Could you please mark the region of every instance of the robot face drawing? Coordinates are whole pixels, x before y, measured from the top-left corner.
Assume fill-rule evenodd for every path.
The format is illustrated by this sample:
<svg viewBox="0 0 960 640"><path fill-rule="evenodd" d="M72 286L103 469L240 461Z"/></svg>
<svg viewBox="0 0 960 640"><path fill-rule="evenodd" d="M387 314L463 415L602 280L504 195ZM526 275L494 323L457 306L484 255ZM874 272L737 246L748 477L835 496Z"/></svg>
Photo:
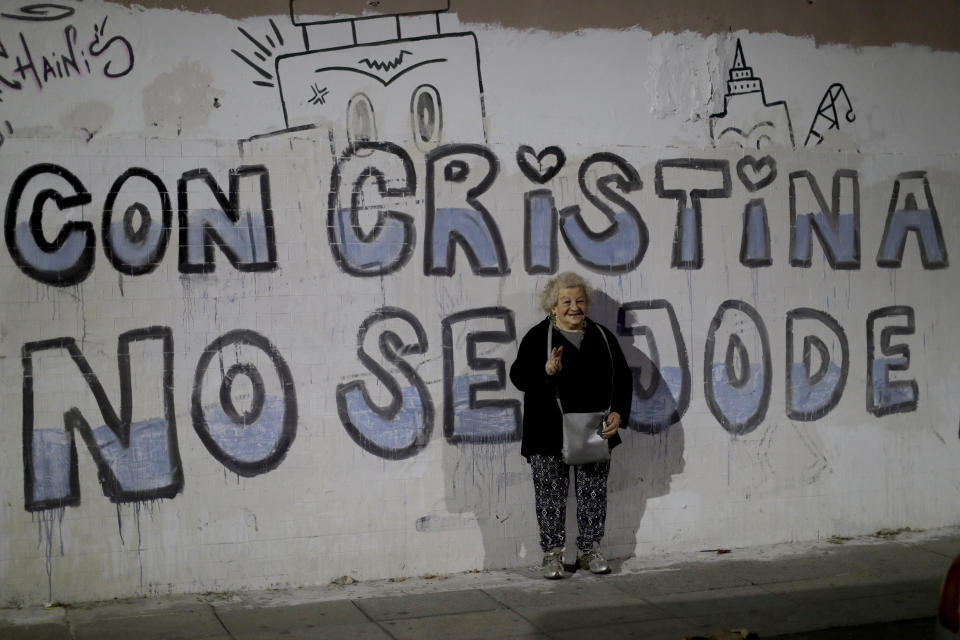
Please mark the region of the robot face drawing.
<svg viewBox="0 0 960 640"><path fill-rule="evenodd" d="M291 8L293 22L304 30L305 51L278 56L276 69L286 129L315 126L329 127L336 149L377 140L409 141L425 152L447 142L485 142L483 96L477 41L473 32L441 34L439 14L448 6L416 6L412 12L383 15L390 8L381 6L379 14L355 18L310 20L297 10L309 10L309 3L293 1ZM322 36L324 42L338 45L313 50L309 42Z"/></svg>

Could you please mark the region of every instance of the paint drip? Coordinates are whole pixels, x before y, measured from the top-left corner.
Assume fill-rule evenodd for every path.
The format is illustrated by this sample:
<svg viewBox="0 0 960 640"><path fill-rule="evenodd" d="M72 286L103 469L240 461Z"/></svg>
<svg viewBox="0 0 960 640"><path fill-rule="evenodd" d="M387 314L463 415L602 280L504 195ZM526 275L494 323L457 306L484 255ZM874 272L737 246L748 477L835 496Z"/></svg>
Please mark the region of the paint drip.
<svg viewBox="0 0 960 640"><path fill-rule="evenodd" d="M58 507L37 512L38 531L38 549L42 549L45 559L45 568L48 581L48 601L52 602L52 562L54 542L54 532L55 526L59 545L59 554L62 558L64 551L62 529L62 523L65 513L65 507Z"/></svg>

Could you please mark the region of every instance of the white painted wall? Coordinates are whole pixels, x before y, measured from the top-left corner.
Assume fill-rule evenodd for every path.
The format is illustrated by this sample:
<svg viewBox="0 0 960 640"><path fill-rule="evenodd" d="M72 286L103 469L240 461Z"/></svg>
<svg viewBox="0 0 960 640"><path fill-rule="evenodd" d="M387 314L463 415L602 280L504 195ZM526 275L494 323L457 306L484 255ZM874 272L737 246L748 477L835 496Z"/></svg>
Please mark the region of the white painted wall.
<svg viewBox="0 0 960 640"><path fill-rule="evenodd" d="M558 233L558 270L579 269L601 293L593 315L614 328L618 306L659 300L670 303L689 362L689 405L680 421L654 435L630 431L614 457L606 546L613 556L803 540L903 527L929 529L957 523L957 356L953 337L960 304L951 291L960 231L956 215L960 135L953 112L960 99L959 54L911 46L854 49L780 35L737 32L727 37L590 30L566 36L458 23L456 14L439 17L443 33L464 35L284 58L283 104L276 76L275 58L304 51L304 39L286 14L238 22L211 14L127 9L88 0L68 16L43 21L0 18L0 134L0 191L10 231L0 258L0 394L0 603L79 601L130 595L322 584L344 574L360 580L534 564L540 560L530 480L512 432L512 414L473 417L461 403L445 423L445 353L453 376L486 375L468 364L466 331L524 331L539 319L533 293L547 278L525 269L524 193L549 188L558 210L578 205L593 232L610 225L577 185L580 165L595 153L614 153L635 170L643 188L603 201L620 213L629 202L644 222L650 242L638 266L618 275L584 267ZM345 104L360 89L371 96L379 140L395 143L414 168L413 194L382 199L368 182L359 223L368 231L381 204L412 219L413 246L387 245L405 257L396 272L372 277L349 275L334 258L327 211L335 157L346 148ZM478 275L462 248L456 248L452 275L427 275L426 145L410 139L410 96L423 83L442 96L443 143L473 143L497 158L499 173L479 198L503 241L502 266ZM178 179L205 168L226 193L230 169L264 166L272 211L275 266L264 259L265 235L236 260L264 270L241 271L216 247L211 272L195 273L179 262ZM728 299L755 309L768 335L771 388L763 418L731 435L709 408L704 360L712 319ZM848 372L842 396L827 414L811 422L787 417L787 314L798 308L818 309L842 327L848 343ZM112 184L134 166L155 174L171 198L172 225L168 245L149 273L126 276L108 260L101 224ZM809 170L829 205L836 171L854 171L859 181L859 268L835 270L814 238L810 267L791 266L790 173ZM402 356L428 393L434 416L428 430L418 402L390 439L369 412L356 418L380 447L352 438L337 407L337 386L360 380L376 402L386 406L390 393L358 358L358 330L384 306L416 320L374 323L362 346L403 388L411 385L376 347L385 327L412 346L419 325L425 345ZM737 39L769 102L784 101L796 144L749 150L711 142L710 115L722 112ZM908 234L900 268L877 266L896 180L904 172L925 172L933 203L924 198L921 178L902 179L897 209L912 189L919 209L936 208L949 265L923 264L916 234ZM711 188L729 176L729 197L702 200L702 267L671 267L678 202L656 194L657 162L686 158L716 161L716 172L664 172L666 188ZM909 366L890 372L891 382L916 382L915 404L881 417L868 411L868 327L875 326L874 358L882 358L881 331L907 324L903 315L872 325L869 313L897 305L913 310L914 331L890 335L891 349L909 347ZM118 337L149 326L152 338L130 343L132 421L148 423L128 449L105 446L104 419L66 347L71 339L119 415ZM223 375L236 363L252 363L255 374L237 372L231 397L239 413L251 408L252 378L262 377L266 404L256 424L238 429L223 419L204 445L194 405L215 423ZM437 163L437 207L468 209L464 196L488 165L462 151ZM747 267L739 261L745 205L762 197L769 221L771 266ZM34 198L46 188L71 196L67 181L37 166L62 166L89 194L88 202L60 213L50 198L42 205L43 246L25 250ZM54 242L65 221L92 225L96 252L88 273L56 267ZM91 449L76 429L77 489L69 506L62 446L33 444L30 432L65 443L64 412L76 406L100 439ZM831 84L842 83L856 115L812 149L802 145ZM519 146L561 148L566 162L541 186L519 171ZM665 310L628 315L654 332L665 373L679 363ZM162 200L144 179L132 179L114 200L114 221L138 201L159 221ZM345 177L376 166L392 188L404 187L399 161L381 151L346 164ZM109 468L123 470L118 505L105 497L92 451L129 457ZM210 191L191 182L182 212L189 217L222 215ZM764 173L738 178L737 166L746 156L774 158L776 178L751 194ZM240 209L254 216L242 231L257 230L263 205L256 181L240 180ZM443 323L464 311L497 307L499 316L453 324L445 352ZM316 127L287 132L283 108L296 102L301 119L315 107ZM516 343L480 342L478 355L511 363ZM443 179L447 160L468 160L471 173L463 185ZM241 329L269 343L205 349ZM756 365L761 341L748 322L735 329ZM341 44L344 26L311 27L318 42ZM82 72L56 77L69 41ZM370 75L334 72L312 76L312 69L354 65ZM725 322L716 336L716 362L722 363L728 342ZM647 341L623 337L627 353L650 352ZM586 174L590 190L613 165L603 163ZM519 400L510 384L480 398ZM840 213L852 211L853 189L845 182ZM802 361L802 330L796 321L794 361ZM165 389L169 389L172 428L164 431ZM173 376L164 382L164 334ZM837 361L840 343L818 332ZM268 354L290 370L286 385ZM232 52L234 48L265 71L261 75ZM479 428L482 444L458 436ZM801 183L797 206L813 202ZM24 68L30 55L41 81ZM349 207L349 180L339 202Z"/></svg>

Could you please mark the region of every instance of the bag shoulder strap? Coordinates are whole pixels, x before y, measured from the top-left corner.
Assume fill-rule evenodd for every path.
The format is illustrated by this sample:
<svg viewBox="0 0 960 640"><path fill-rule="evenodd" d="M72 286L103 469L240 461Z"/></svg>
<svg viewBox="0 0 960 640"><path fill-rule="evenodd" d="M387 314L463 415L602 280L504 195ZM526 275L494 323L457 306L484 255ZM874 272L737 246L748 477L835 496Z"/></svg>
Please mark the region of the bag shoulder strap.
<svg viewBox="0 0 960 640"><path fill-rule="evenodd" d="M612 350L610 348L609 341L601 325L597 323L593 323L602 337L609 355L611 368L610 395L607 411L609 413L612 408L614 365L612 354ZM553 323L548 321L547 330L547 360L550 359L552 352L552 345ZM554 385L555 396L562 414L563 412L562 406L557 388Z"/></svg>

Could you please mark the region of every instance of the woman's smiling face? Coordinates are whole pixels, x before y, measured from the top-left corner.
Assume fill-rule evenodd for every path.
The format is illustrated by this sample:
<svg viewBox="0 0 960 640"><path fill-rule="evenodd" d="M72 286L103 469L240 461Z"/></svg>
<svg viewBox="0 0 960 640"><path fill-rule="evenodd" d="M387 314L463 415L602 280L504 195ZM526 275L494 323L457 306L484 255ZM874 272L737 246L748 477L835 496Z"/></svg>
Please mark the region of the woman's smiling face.
<svg viewBox="0 0 960 640"><path fill-rule="evenodd" d="M575 331L583 328L587 310L587 299L584 290L580 287L562 288L558 295L557 303L553 310L556 316L556 323L560 329L568 331Z"/></svg>

